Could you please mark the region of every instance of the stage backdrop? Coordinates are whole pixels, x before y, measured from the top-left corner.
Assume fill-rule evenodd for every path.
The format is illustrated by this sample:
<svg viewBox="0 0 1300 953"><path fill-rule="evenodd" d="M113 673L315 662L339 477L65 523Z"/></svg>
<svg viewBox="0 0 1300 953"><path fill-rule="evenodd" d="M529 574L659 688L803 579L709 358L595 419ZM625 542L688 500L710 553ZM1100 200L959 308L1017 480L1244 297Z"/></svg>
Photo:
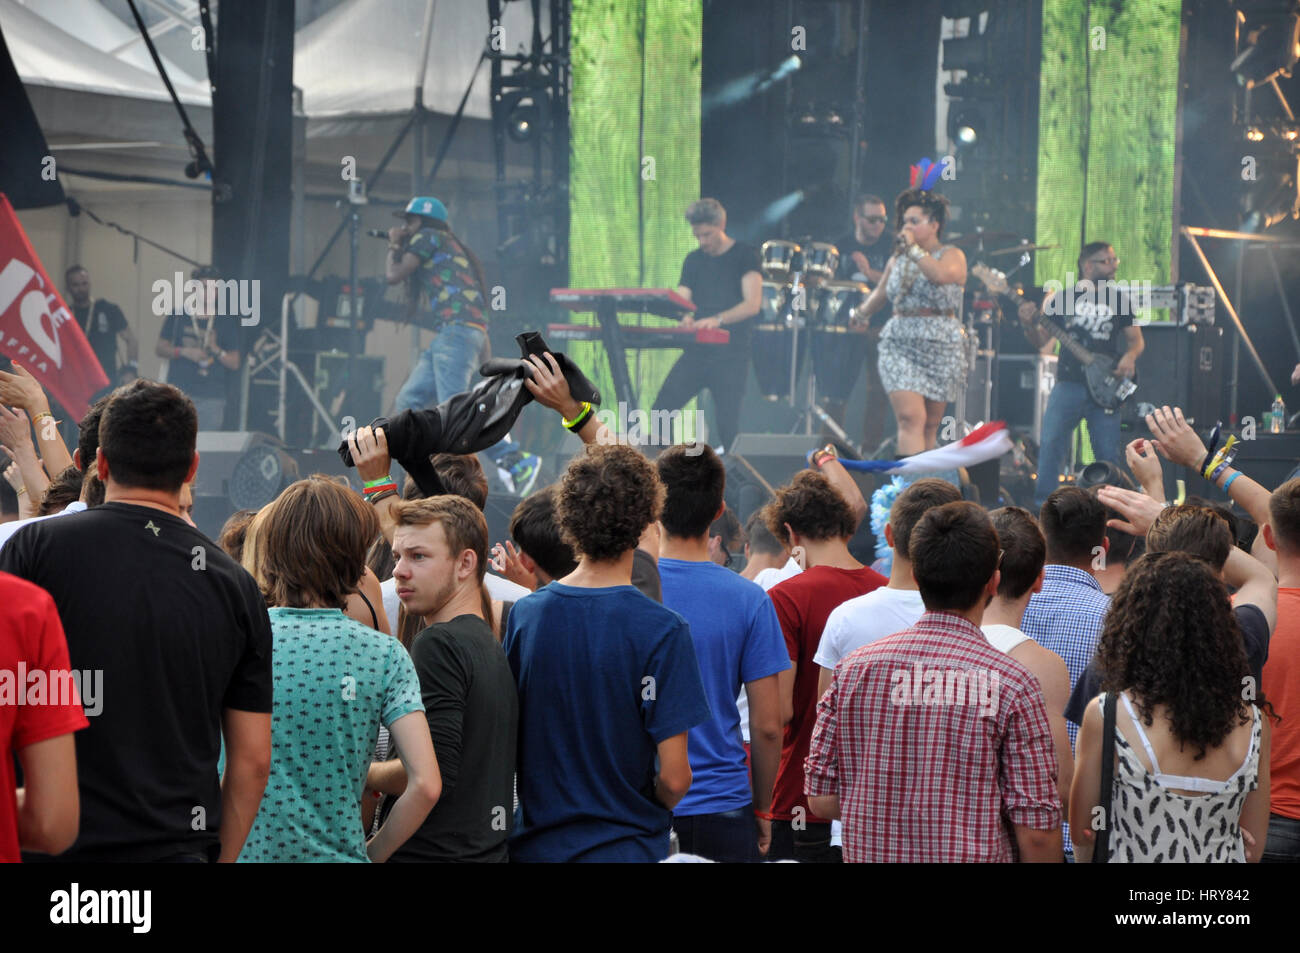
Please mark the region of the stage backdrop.
<svg viewBox="0 0 1300 953"><path fill-rule="evenodd" d="M1061 248L1038 253L1036 281L1063 280L1073 270L1081 243L1100 239L1113 243L1121 260L1116 278L1169 284L1175 243L1174 227L1181 0L1152 0L1123 4L1097 0L1044 0L1041 77L1036 241L1059 244Z"/></svg>
<svg viewBox="0 0 1300 953"><path fill-rule="evenodd" d="M572 55L570 207L570 287L676 287L683 257L697 245L683 216L687 204L699 197L702 0L572 0ZM628 351L629 371L642 407L649 409L679 350ZM602 344L575 341L566 348L599 386L610 410L618 410ZM626 315L624 324L676 324L664 318ZM578 315L574 321L594 322L594 315Z"/></svg>
<svg viewBox="0 0 1300 953"><path fill-rule="evenodd" d="M1036 241L1061 247L1037 253L1035 280L1040 285L1049 280L1064 281L1075 271L1081 244L1096 240L1112 242L1120 259L1116 279L1160 285L1171 283L1176 249L1177 113L1180 66L1181 0L1150 0L1124 4L1100 0L1044 0L1040 98ZM1155 321L1169 318L1167 311L1144 315ZM1093 460L1086 443L1082 461ZM1140 363L1138 373L1152 373Z"/></svg>

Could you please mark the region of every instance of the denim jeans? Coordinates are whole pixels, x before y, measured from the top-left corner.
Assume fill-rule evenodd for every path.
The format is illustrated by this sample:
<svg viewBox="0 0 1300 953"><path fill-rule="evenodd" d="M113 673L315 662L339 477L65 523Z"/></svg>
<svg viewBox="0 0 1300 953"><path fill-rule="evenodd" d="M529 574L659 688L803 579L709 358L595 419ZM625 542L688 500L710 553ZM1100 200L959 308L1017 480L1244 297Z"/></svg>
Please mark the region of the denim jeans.
<svg viewBox="0 0 1300 953"><path fill-rule="evenodd" d="M395 400L395 411L431 408L457 394L467 391L477 380L477 371L486 341L485 332L476 327L457 322L444 325L427 348L419 355ZM485 452L494 462L513 449L508 437Z"/></svg>
<svg viewBox="0 0 1300 953"><path fill-rule="evenodd" d="M678 837L679 848L682 853L694 854L721 863L752 863L760 860L757 841L758 831L751 803L740 809L719 813L673 817L673 828Z"/></svg>
<svg viewBox="0 0 1300 953"><path fill-rule="evenodd" d="M1270 814L1264 853L1261 857L1261 862L1300 862L1300 820L1275 814Z"/></svg>
<svg viewBox="0 0 1300 953"><path fill-rule="evenodd" d="M1058 479L1065 465L1072 432L1081 419L1086 420L1089 438L1095 459L1110 461L1122 466L1124 461L1120 444L1120 415L1116 413L1109 415L1090 398L1085 383L1058 380L1051 394L1042 422L1042 434L1034 499L1035 507L1040 507L1060 484Z"/></svg>

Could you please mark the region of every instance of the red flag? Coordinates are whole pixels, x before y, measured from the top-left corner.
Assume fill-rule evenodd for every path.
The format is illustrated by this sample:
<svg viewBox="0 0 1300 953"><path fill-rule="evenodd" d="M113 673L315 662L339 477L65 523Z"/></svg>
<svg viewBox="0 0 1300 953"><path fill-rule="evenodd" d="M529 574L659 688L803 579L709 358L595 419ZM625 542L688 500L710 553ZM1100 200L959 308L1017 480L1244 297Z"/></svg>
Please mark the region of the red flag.
<svg viewBox="0 0 1300 953"><path fill-rule="evenodd" d="M7 197L0 192L0 353L21 364L77 420L88 412L91 396L108 385L109 380L78 323L71 319L71 314L33 249Z"/></svg>

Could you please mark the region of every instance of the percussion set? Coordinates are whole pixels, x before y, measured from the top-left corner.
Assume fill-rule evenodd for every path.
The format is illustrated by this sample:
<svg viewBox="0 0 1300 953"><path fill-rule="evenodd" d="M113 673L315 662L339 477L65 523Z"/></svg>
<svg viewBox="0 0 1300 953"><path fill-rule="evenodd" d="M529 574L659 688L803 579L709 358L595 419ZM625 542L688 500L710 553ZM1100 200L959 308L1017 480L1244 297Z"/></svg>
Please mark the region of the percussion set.
<svg viewBox="0 0 1300 953"><path fill-rule="evenodd" d="M810 351L816 387L824 397L842 402L848 398L865 363L868 345L867 328L850 325L851 311L863 305L872 288L860 282L834 280L841 254L834 245L823 242L800 243L772 239L761 246L763 282L761 311L755 326L752 351L754 368L760 391L769 400L789 399L794 404L798 377Z"/></svg>

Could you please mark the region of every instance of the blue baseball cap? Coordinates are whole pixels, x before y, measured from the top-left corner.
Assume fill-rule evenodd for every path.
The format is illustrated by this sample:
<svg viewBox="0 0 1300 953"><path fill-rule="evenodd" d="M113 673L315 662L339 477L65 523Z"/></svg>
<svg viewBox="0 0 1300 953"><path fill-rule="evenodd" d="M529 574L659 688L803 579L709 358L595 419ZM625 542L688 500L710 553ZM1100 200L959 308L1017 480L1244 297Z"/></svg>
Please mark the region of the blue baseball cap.
<svg viewBox="0 0 1300 953"><path fill-rule="evenodd" d="M416 196L411 199L403 211L393 213L395 217L403 218L407 215L415 215L438 220L443 222L447 222L447 211L445 206L438 198L430 196Z"/></svg>

